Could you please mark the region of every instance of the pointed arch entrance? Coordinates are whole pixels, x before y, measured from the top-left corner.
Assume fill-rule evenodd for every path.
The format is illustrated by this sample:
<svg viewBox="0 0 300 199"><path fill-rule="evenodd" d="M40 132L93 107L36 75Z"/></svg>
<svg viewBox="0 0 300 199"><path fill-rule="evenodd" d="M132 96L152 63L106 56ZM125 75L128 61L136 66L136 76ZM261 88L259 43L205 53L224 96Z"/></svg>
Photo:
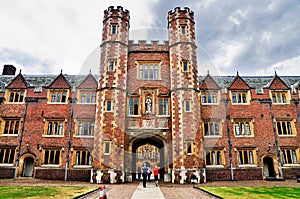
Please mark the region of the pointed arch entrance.
<svg viewBox="0 0 300 199"><path fill-rule="evenodd" d="M276 164L276 160L270 155L268 155L263 157L263 178L266 179L270 178L274 178L276 177L276 173L278 173L278 168Z"/></svg>
<svg viewBox="0 0 300 199"><path fill-rule="evenodd" d="M35 163L35 158L36 158L34 154L30 153L25 153L27 154L22 155L20 159L20 165L18 173L20 175L23 177L32 177L33 175Z"/></svg>
<svg viewBox="0 0 300 199"><path fill-rule="evenodd" d="M132 162L131 166L133 173L133 180L137 179L137 175L135 175L138 168L138 167L142 167L143 163L145 163L152 169L157 164L160 168L159 175L160 173L160 178L163 179L165 168L165 161L166 153L167 153L165 145L166 145L164 139L158 136L153 136L151 137L141 137L133 139L131 143L132 153Z"/></svg>

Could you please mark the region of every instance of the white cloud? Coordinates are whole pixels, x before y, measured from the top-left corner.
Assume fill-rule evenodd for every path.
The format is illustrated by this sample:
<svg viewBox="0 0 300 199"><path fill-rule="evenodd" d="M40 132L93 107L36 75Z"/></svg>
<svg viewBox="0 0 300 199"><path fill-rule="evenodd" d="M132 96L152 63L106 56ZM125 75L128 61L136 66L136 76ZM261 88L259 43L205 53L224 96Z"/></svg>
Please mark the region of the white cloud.
<svg viewBox="0 0 300 199"><path fill-rule="evenodd" d="M133 1L122 3L116 0L112 1L102 1L100 4L98 0L84 1L80 1L66 0L62 1L42 0L44 1L29 0L25 1L21 0L13 0L2 3L0 10L0 22L1 26L0 37L0 54L4 49L8 49L17 56L20 54L27 55L33 60L47 60L52 65L47 65L48 69L39 61L35 64L41 64L40 69L35 71L45 71L53 73L59 73L62 67L65 73L74 74L81 70L81 66L92 52L99 47L101 40L103 11L112 5L120 5L129 10L131 15L131 29L152 26L151 14L148 8L150 0L144 1L141 4L140 1ZM23 73L31 72L34 64L33 62L27 63L25 59L21 60L16 57L11 57L10 62L23 67ZM6 64L8 60L0 59L0 65ZM98 61L90 64L98 65Z"/></svg>
<svg viewBox="0 0 300 199"><path fill-rule="evenodd" d="M278 75L293 76L295 75L300 76L300 54L299 56L291 58L291 59L284 60L280 62L274 64L270 67L267 68L269 68L267 71L268 73L276 71Z"/></svg>
<svg viewBox="0 0 300 199"><path fill-rule="evenodd" d="M205 52L206 58L202 61L202 50L198 50L198 66L211 69L214 62L214 72L223 75L233 75L238 69L242 75L262 75L273 70L272 66L285 60L290 64L282 65L282 71L288 65L293 69L293 74L297 74L297 67L291 65L299 63L292 60L300 55L300 12L300 2L291 0L270 0L262 1L258 0L246 1L233 0L229 2L213 0L179 0L169 1L137 0L123 1L117 0L105 1L91 0L86 2L70 0L59 1L47 0L40 1L32 0L11 0L1 4L0 11L0 22L1 26L0 37L0 66L9 61L23 67L24 74L30 71L59 73L61 68L67 73L73 74L84 69L89 72L89 68L97 68L99 64L99 46L101 42L103 11L112 5L119 5L130 11L130 39L167 39L167 12L175 8L188 6L195 14L197 43ZM4 57L4 52L7 48L11 52L9 59ZM18 59L18 56L27 56L29 59ZM37 69L39 65L41 69Z"/></svg>

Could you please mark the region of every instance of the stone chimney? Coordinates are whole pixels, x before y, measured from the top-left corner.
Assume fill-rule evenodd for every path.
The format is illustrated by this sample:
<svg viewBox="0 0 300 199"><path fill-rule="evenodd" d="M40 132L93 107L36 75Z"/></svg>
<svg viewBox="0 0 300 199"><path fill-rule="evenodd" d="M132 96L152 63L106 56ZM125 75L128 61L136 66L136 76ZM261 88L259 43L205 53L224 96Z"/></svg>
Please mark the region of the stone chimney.
<svg viewBox="0 0 300 199"><path fill-rule="evenodd" d="M12 65L4 65L3 70L2 76L3 75L15 75L16 71L16 67L15 67Z"/></svg>

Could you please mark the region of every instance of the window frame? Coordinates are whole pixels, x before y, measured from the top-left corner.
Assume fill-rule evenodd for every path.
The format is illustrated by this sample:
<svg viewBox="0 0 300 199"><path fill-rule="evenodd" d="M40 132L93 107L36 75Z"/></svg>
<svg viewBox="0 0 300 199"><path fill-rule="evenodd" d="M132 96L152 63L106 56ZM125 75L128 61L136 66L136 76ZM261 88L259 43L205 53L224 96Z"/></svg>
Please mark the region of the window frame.
<svg viewBox="0 0 300 199"><path fill-rule="evenodd" d="M282 137L297 136L297 133L295 123L295 119L285 118L282 119L278 118L274 120L276 121L275 122L276 132L278 136ZM278 124L280 124L280 129L282 133L279 132ZM283 127L285 127L285 131L284 132ZM291 130L291 134L289 133ZM286 132L286 134L283 133Z"/></svg>
<svg viewBox="0 0 300 199"><path fill-rule="evenodd" d="M219 92L220 94L219 90L204 90L206 91L201 91L200 94L200 100L202 105L219 105L219 101L220 97ZM205 97L205 103L204 100L204 95ZM210 100L212 102L209 102L209 98ZM215 95L215 99L214 97Z"/></svg>
<svg viewBox="0 0 300 199"><path fill-rule="evenodd" d="M192 109L193 104L192 100L184 100L184 111L188 113L193 111L193 107Z"/></svg>
<svg viewBox="0 0 300 199"><path fill-rule="evenodd" d="M161 61L157 61L153 60L154 61L148 60L150 61L138 61L136 62L137 70L137 79L140 80L150 81L161 80L161 67L162 63ZM151 68L152 65L152 70ZM152 79L151 77L152 75Z"/></svg>
<svg viewBox="0 0 300 199"><path fill-rule="evenodd" d="M112 141L104 141L103 144L103 155L110 155L112 152Z"/></svg>
<svg viewBox="0 0 300 199"><path fill-rule="evenodd" d="M222 129L223 123L221 119L204 119L202 122L202 124L203 134L205 138L218 138L222 137ZM210 133L212 132L211 128L213 125L213 134ZM218 134L216 134L216 129L218 129Z"/></svg>
<svg viewBox="0 0 300 199"><path fill-rule="evenodd" d="M105 112L113 112L113 100L109 99L105 100Z"/></svg>
<svg viewBox="0 0 300 199"><path fill-rule="evenodd" d="M116 71L117 65L117 59L110 59L107 64L107 70L108 72L112 72Z"/></svg>
<svg viewBox="0 0 300 199"><path fill-rule="evenodd" d="M158 105L157 103L158 108L157 106L158 114L160 116L169 116L170 114L170 99L167 97L158 97ZM166 103L167 101L167 105Z"/></svg>
<svg viewBox="0 0 300 199"><path fill-rule="evenodd" d="M224 167L226 163L225 161L224 148L214 148L210 149L205 149L205 163L206 167ZM218 154L220 154L220 157L218 157ZM208 155L209 157L209 163L208 160ZM214 156L212 155L215 154ZM213 164L214 163L216 164Z"/></svg>
<svg viewBox="0 0 300 199"><path fill-rule="evenodd" d="M287 90L270 90L270 96L272 103L273 104L275 105L279 105L290 104L291 96L290 97L290 92ZM275 96L276 100L274 100L274 98ZM283 97L284 96L286 97Z"/></svg>
<svg viewBox="0 0 300 199"><path fill-rule="evenodd" d="M193 141L185 141L185 143L186 151L187 155L193 155L194 148L193 143Z"/></svg>
<svg viewBox="0 0 300 199"><path fill-rule="evenodd" d="M257 156L255 148L235 148L236 153L237 163L239 167L246 167L257 166ZM242 159L240 159L240 154L242 154ZM252 157L251 159L251 155L252 153ZM246 152L246 156L245 154ZM252 160L252 164L251 162Z"/></svg>
<svg viewBox="0 0 300 199"><path fill-rule="evenodd" d="M191 64L189 60L181 60L180 63L182 72L186 73L190 72L190 66Z"/></svg>
<svg viewBox="0 0 300 199"><path fill-rule="evenodd" d="M118 23L111 23L110 26L110 32L109 30L110 34L111 35L117 35L118 33L118 27L119 27Z"/></svg>
<svg viewBox="0 0 300 199"><path fill-rule="evenodd" d="M25 89L6 89L5 94L5 99L6 97L5 103L8 104L23 104L25 103L25 99L27 94L27 90ZM11 102L12 93L14 93L13 99ZM17 99L15 102L16 96L17 93L18 95Z"/></svg>
<svg viewBox="0 0 300 199"><path fill-rule="evenodd" d="M248 137L254 137L254 119L252 118L234 118L232 121L233 130L234 136L238 138L239 137L247 138ZM238 123L239 131L240 132L237 132L237 125ZM248 132L248 127L249 128L250 134L246 133ZM249 125L247 128L247 123Z"/></svg>
<svg viewBox="0 0 300 199"><path fill-rule="evenodd" d="M18 136L20 132L22 120L21 118L0 118L0 136ZM11 124L13 121L14 123L14 125L12 127ZM13 133L9 133L12 131L13 131ZM7 125L8 122L8 127ZM17 131L16 129L17 127Z"/></svg>
<svg viewBox="0 0 300 199"><path fill-rule="evenodd" d="M44 132L42 136L45 137L64 137L65 129L65 127L66 119L49 118L45 119L44 120ZM49 128L51 128L52 134L49 134ZM57 130L57 131L55 130L55 134L53 134L53 129L58 129ZM53 123L54 125L56 122L56 126L54 127L52 127ZM50 123L51 125L51 127L49 127L49 125ZM60 133L61 130L61 135Z"/></svg>
<svg viewBox="0 0 300 199"><path fill-rule="evenodd" d="M188 33L188 28L187 24L180 24L179 27L179 31L181 35L185 35L185 37Z"/></svg>
<svg viewBox="0 0 300 199"><path fill-rule="evenodd" d="M141 112L140 98L138 97L129 97L128 102L128 115L131 116L139 116ZM137 105L136 103L137 101Z"/></svg>
<svg viewBox="0 0 300 199"><path fill-rule="evenodd" d="M46 148L42 148L42 153L41 166L48 167L60 167L62 163L62 157L63 147L44 147ZM54 159L50 160L51 158L52 152L53 150L53 154L54 153L52 158ZM49 151L47 155L46 157L46 154L47 151ZM57 152L59 152L59 153L58 157L57 156ZM45 163L46 159L47 156L47 163ZM57 161L57 157L58 159L58 163Z"/></svg>
<svg viewBox="0 0 300 199"><path fill-rule="evenodd" d="M17 147L0 147L0 166L13 166L13 165L15 162L17 153L16 148ZM9 154L7 157L7 152L9 152ZM12 153L13 151L13 155ZM6 160L7 158L7 162Z"/></svg>
<svg viewBox="0 0 300 199"><path fill-rule="evenodd" d="M85 104L89 105L87 104L95 105L96 103L97 97L96 90L94 89L80 89L79 88L77 97L78 99L78 104ZM88 97L88 93L90 96L90 102L87 101ZM84 98L86 100L83 100L83 95L85 95Z"/></svg>
<svg viewBox="0 0 300 199"><path fill-rule="evenodd" d="M232 105L249 105L250 103L251 98L250 91L248 90L231 90L230 92L230 96ZM244 103L244 98L247 101L245 102ZM241 100L239 103L239 99Z"/></svg>
<svg viewBox="0 0 300 199"><path fill-rule="evenodd" d="M69 89L49 89L48 92L48 102L46 103L51 104L68 104L69 93ZM65 94L65 102L62 102L64 94ZM58 103L58 101L59 97L60 99ZM56 93L54 96L53 93ZM57 94L59 93L60 95ZM54 101L52 100L55 99Z"/></svg>
<svg viewBox="0 0 300 199"><path fill-rule="evenodd" d="M93 119L76 119L75 124L75 133L74 137L85 137L92 138L94 137L95 129L95 120ZM87 134L85 134L85 129L87 123ZM80 134L79 132L81 129L82 133Z"/></svg>
<svg viewBox="0 0 300 199"><path fill-rule="evenodd" d="M283 165L283 166L294 165L299 165L300 163L300 161L299 148L293 147L281 147L280 150L280 155L281 161ZM288 156L289 154L289 158ZM295 158L294 156L295 154Z"/></svg>
<svg viewBox="0 0 300 199"><path fill-rule="evenodd" d="M92 167L93 160L92 151L86 149L76 148L74 149L73 150L73 167L76 168L81 168ZM83 157L83 153L86 153L85 157Z"/></svg>

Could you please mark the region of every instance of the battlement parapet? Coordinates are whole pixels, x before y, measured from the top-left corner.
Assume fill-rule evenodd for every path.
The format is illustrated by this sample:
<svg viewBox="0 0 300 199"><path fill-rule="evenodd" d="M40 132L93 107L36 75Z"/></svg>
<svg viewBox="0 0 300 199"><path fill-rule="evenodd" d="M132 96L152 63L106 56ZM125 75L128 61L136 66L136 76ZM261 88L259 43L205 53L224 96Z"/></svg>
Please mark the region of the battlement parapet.
<svg viewBox="0 0 300 199"><path fill-rule="evenodd" d="M138 40L138 43L135 43L135 41L131 40L129 42L129 51L168 51L169 46L169 42L167 41L163 41L163 43L161 43L157 40L151 40L150 43L148 41L144 40Z"/></svg>
<svg viewBox="0 0 300 199"><path fill-rule="evenodd" d="M104 11L104 20L105 20L112 17L119 17L129 22L130 16L130 14L128 10L126 9L124 10L122 6L118 6L115 8L114 6L110 6L109 8L108 6L108 9Z"/></svg>
<svg viewBox="0 0 300 199"><path fill-rule="evenodd" d="M194 21L194 12L189 9L191 8L185 7L182 9L180 7L176 7L174 10L170 10L168 13L168 21L169 23L174 20L177 19L189 19L193 21Z"/></svg>

